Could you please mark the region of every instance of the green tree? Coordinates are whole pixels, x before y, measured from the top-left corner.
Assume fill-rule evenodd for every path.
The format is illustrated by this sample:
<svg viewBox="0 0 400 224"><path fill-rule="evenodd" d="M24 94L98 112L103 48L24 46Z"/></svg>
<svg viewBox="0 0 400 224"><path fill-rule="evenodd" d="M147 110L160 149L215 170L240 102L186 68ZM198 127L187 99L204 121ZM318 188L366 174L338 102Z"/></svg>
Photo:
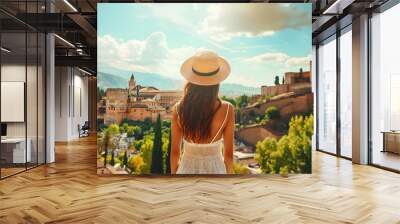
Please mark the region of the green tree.
<svg viewBox="0 0 400 224"><path fill-rule="evenodd" d="M97 87L97 101L101 100L105 95L105 91L99 87Z"/></svg>
<svg viewBox="0 0 400 224"><path fill-rule="evenodd" d="M249 119L255 119L255 118L257 115L255 111L253 110L252 110L248 113Z"/></svg>
<svg viewBox="0 0 400 224"><path fill-rule="evenodd" d="M152 165L152 159L153 139L153 135L145 135L143 139L139 141L140 143L140 155L142 158L144 163L141 167L140 170L142 174L150 174Z"/></svg>
<svg viewBox="0 0 400 224"><path fill-rule="evenodd" d="M282 76L282 84L285 84L285 76Z"/></svg>
<svg viewBox="0 0 400 224"><path fill-rule="evenodd" d="M127 136L130 137L136 137L134 138L139 139L142 135L142 131L141 127L137 126L129 126L127 129Z"/></svg>
<svg viewBox="0 0 400 224"><path fill-rule="evenodd" d="M110 165L114 166L115 164L115 152L113 149L111 156L111 158Z"/></svg>
<svg viewBox="0 0 400 224"><path fill-rule="evenodd" d="M271 120L276 120L280 119L280 112L278 108L274 106L271 106L267 108L265 112L265 117Z"/></svg>
<svg viewBox="0 0 400 224"><path fill-rule="evenodd" d="M123 164L125 168L128 167L128 151L127 149L124 153L123 162Z"/></svg>
<svg viewBox="0 0 400 224"><path fill-rule="evenodd" d="M152 155L152 160L151 173L154 174L162 174L163 172L163 160L162 141L161 118L159 113L154 129L154 137Z"/></svg>
<svg viewBox="0 0 400 224"><path fill-rule="evenodd" d="M240 124L241 123L241 119L242 115L241 114L241 110L237 108L235 111L236 117L235 119L237 124Z"/></svg>
<svg viewBox="0 0 400 224"><path fill-rule="evenodd" d="M102 130L102 131L99 136L100 140L99 141L100 145L102 145L102 149L104 150L104 165L105 167L107 163L108 149L111 148L114 150L116 146L116 139L115 137L118 133L119 135L119 126L115 124L113 124L108 127Z"/></svg>
<svg viewBox="0 0 400 224"><path fill-rule="evenodd" d="M309 117L297 116L293 117L289 123L289 129L288 134L284 136L278 141L273 138L267 138L257 143L256 148L256 154L255 159L259 162L262 173L277 173L282 175L286 175L290 173L311 173L312 168L311 165L311 139L313 132L313 117L311 114Z"/></svg>
<svg viewBox="0 0 400 224"><path fill-rule="evenodd" d="M128 161L128 166L131 171L131 174L141 174L142 172L142 167L146 165L143 158L139 155L134 155L136 156L131 156Z"/></svg>
<svg viewBox="0 0 400 224"><path fill-rule="evenodd" d="M275 85L280 85L280 83L279 76L275 76L275 82L274 80Z"/></svg>
<svg viewBox="0 0 400 224"><path fill-rule="evenodd" d="M234 174L250 174L250 171L246 166L236 162L233 164L233 168Z"/></svg>
<svg viewBox="0 0 400 224"><path fill-rule="evenodd" d="M120 127L120 133L126 133L128 129L129 126L128 123L123 123Z"/></svg>
<svg viewBox="0 0 400 224"><path fill-rule="evenodd" d="M236 102L235 99L225 96L222 96L221 99L225 101L229 102L235 107L236 106Z"/></svg>
<svg viewBox="0 0 400 224"><path fill-rule="evenodd" d="M170 156L171 150L171 142L172 134L170 130L169 135L169 139L167 153L165 161L166 160L165 164L166 162L166 168L165 173L167 174L171 174Z"/></svg>
<svg viewBox="0 0 400 224"><path fill-rule="evenodd" d="M242 108L247 106L249 102L250 98L249 100L249 96L245 95L240 95L242 96L237 97L235 101L236 101L236 103L237 107Z"/></svg>

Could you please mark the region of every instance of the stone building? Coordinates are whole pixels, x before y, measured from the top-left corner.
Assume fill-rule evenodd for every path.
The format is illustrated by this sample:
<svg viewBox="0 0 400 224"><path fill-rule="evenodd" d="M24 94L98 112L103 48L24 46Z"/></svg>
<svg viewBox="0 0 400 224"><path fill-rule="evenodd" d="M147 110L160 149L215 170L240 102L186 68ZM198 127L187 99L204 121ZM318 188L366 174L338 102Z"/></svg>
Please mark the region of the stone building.
<svg viewBox="0 0 400 224"><path fill-rule="evenodd" d="M120 124L125 119L142 121L148 118L155 121L159 113L163 119L169 119L172 106L176 104L181 98L183 93L182 91L162 90L150 86L146 87L138 85L133 74L132 74L128 83L128 88L107 88L104 96L98 104L98 111L99 117L103 119L106 125L114 123Z"/></svg>
<svg viewBox="0 0 400 224"><path fill-rule="evenodd" d="M302 94L311 92L311 72L309 71L302 71L302 69L301 68L299 72L286 72L284 76L284 83L279 85L271 86L261 86L261 95L266 96L273 96L282 94L290 92L293 92L297 94Z"/></svg>

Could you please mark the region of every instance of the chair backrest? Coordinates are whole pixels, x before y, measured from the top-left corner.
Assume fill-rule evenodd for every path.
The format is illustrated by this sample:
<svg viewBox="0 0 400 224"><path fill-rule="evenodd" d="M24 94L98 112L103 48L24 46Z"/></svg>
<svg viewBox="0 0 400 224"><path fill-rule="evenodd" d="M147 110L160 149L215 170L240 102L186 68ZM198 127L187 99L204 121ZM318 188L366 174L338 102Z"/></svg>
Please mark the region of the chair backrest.
<svg viewBox="0 0 400 224"><path fill-rule="evenodd" d="M82 128L90 128L89 121L85 121L84 126L83 124Z"/></svg>

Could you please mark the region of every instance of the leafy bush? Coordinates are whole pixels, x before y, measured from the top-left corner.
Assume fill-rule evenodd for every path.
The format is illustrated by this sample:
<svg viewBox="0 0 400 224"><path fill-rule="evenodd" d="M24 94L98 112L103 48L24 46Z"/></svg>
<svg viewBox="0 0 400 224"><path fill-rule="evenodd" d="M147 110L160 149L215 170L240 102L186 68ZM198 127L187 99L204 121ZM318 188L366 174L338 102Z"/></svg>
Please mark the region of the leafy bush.
<svg viewBox="0 0 400 224"><path fill-rule="evenodd" d="M289 129L288 134L284 136L278 141L274 138L267 138L257 143L256 148L256 154L255 158L260 165L262 172L266 173L286 175L290 173L311 173L311 139L313 132L313 117L312 115L308 117L296 116L292 118L289 124Z"/></svg>
<svg viewBox="0 0 400 224"><path fill-rule="evenodd" d="M250 174L250 171L246 166L239 163L236 163L236 161L233 165L234 174Z"/></svg>
<svg viewBox="0 0 400 224"><path fill-rule="evenodd" d="M272 107L268 107L265 112L265 117L271 120L275 120L280 119L280 112L278 108L274 106L270 106Z"/></svg>
<svg viewBox="0 0 400 224"><path fill-rule="evenodd" d="M113 152L117 145L117 141L116 136L120 133L120 129L118 125L114 124L113 124L108 127L104 129L100 132L98 134L97 142L102 151L98 152L103 155L106 159L109 153L108 150L112 148ZM104 166L106 166L107 159L104 160Z"/></svg>
<svg viewBox="0 0 400 224"><path fill-rule="evenodd" d="M235 107L236 106L236 102L235 99L225 96L222 96L221 99L225 101L229 102Z"/></svg>
<svg viewBox="0 0 400 224"><path fill-rule="evenodd" d="M147 135L141 140L140 149L140 156L142 157L145 164L142 167L141 165L141 169L140 173L145 174L150 174L152 162L152 157L153 143L154 135Z"/></svg>
<svg viewBox="0 0 400 224"><path fill-rule="evenodd" d="M242 108L247 106L250 100L250 97L246 95L240 95L242 96L238 96L235 100L237 107Z"/></svg>
<svg viewBox="0 0 400 224"><path fill-rule="evenodd" d="M140 155L136 155L131 157L130 157L128 161L128 166L131 170L131 173L136 174L140 174L142 170L142 168L145 164L143 159Z"/></svg>

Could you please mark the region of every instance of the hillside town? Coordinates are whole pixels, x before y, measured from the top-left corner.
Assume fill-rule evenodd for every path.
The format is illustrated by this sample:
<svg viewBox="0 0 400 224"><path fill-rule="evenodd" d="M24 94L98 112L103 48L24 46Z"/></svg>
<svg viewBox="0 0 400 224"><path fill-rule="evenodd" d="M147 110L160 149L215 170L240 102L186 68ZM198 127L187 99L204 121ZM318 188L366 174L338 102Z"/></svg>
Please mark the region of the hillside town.
<svg viewBox="0 0 400 224"><path fill-rule="evenodd" d="M298 72L286 72L282 78L282 82L277 76L274 85L268 86L261 86L260 94L250 96L242 95L235 99L221 95L222 99L230 101L235 107L236 119L234 159L239 172L257 174L262 172L256 157L256 144L268 138L279 139L288 132L290 119L296 115L311 115L313 106L313 95L311 89L311 72L300 69ZM183 91L160 90L152 86L142 86L136 81L133 73L128 82L128 88L106 88L104 95L98 101L97 107L99 127L107 127L115 123L122 127L110 160L120 157L121 165L111 161L112 166L108 166L108 172L115 173L132 173L132 169L137 169L137 164L129 167L129 158L142 155L144 164L149 163L143 155L143 140L146 136L146 130L151 132L151 123L156 123L158 116L162 120L163 132L169 133L169 128L171 116L171 108L181 99ZM143 133L138 134L128 133L129 124L136 124ZM163 142L169 141L167 133ZM165 155L163 154L164 163L167 163ZM143 169L138 173L147 173ZM167 151L166 144L162 151ZM104 162L98 162L100 166Z"/></svg>
<svg viewBox="0 0 400 224"><path fill-rule="evenodd" d="M107 88L105 92L105 96L98 102L97 109L98 118L106 125L115 123L119 124L124 120L138 120L142 121L149 117L153 121L155 121L159 113L163 120L170 119L171 111L172 106L178 102L182 96L183 92L181 91L165 90L160 90L151 86L142 86L137 84L133 73L128 83L128 88Z"/></svg>

